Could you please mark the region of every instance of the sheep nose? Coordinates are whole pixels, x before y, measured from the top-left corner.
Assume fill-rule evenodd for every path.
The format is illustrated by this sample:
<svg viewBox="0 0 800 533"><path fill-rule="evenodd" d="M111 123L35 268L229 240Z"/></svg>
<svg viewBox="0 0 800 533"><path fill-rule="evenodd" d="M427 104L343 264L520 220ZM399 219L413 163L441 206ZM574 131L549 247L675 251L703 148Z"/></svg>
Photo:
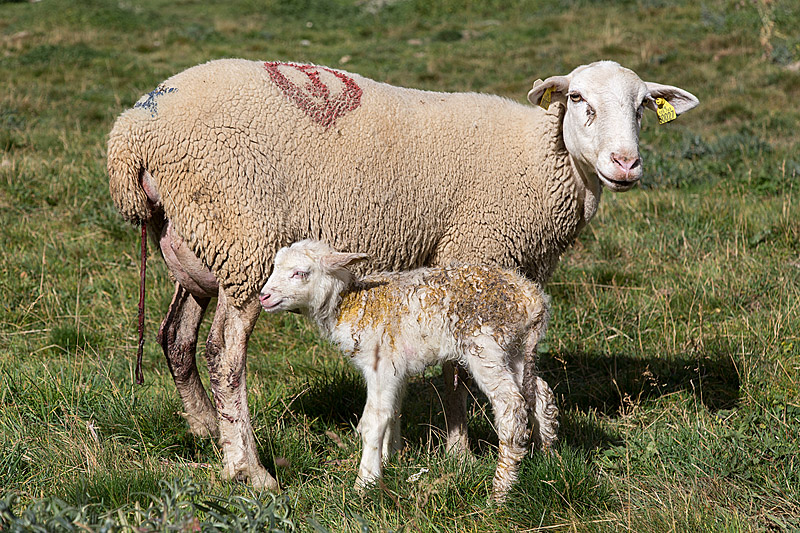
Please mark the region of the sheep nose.
<svg viewBox="0 0 800 533"><path fill-rule="evenodd" d="M259 301L261 302L262 306L270 299L271 295L270 293L265 293L263 292L259 294Z"/></svg>
<svg viewBox="0 0 800 533"><path fill-rule="evenodd" d="M640 158L637 156L632 156L621 154L616 153L612 153L611 156L612 161L618 166L627 174L629 173L640 165Z"/></svg>

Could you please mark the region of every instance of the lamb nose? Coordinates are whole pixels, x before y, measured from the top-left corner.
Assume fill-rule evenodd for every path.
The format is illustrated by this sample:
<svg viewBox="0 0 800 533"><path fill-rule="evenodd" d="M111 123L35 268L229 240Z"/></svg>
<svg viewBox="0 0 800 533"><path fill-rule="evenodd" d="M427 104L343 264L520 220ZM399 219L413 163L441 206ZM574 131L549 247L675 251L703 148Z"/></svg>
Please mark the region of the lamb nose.
<svg viewBox="0 0 800 533"><path fill-rule="evenodd" d="M272 294L266 293L260 293L259 295L259 299L262 304L263 304L270 299L271 295Z"/></svg>

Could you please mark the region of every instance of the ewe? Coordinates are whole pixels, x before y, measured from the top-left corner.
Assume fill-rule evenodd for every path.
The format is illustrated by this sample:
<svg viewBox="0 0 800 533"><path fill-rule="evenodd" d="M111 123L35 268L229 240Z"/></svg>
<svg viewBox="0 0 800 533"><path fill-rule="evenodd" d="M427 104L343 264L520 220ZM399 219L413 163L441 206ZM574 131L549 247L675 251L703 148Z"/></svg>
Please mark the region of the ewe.
<svg viewBox="0 0 800 533"><path fill-rule="evenodd" d="M535 375L535 348L546 330L550 301L536 284L509 270L483 266L454 266L425 268L399 273L380 273L357 279L345 266L369 256L358 253L340 253L323 242L306 240L279 250L274 261L274 270L260 293L260 303L266 311L299 310L314 320L322 332L350 357L364 376L367 386L367 401L359 426L364 447L356 486L363 487L381 476L381 460L387 458L399 445L399 412L407 376L420 373L429 365L451 360L467 368L492 405L499 441L498 465L493 481L493 499L502 502L514 481L528 441L527 423L530 415L539 444L547 451L556 439L558 413L550 387Z"/></svg>
<svg viewBox="0 0 800 533"><path fill-rule="evenodd" d="M219 59L172 76L117 119L108 141L108 167L112 199L126 220L147 224L175 281L175 293L158 335L193 434L219 435L223 453L223 477L249 479L253 485L277 489L277 481L260 465L247 406L245 371L247 342L259 313L258 292L269 274L276 250L303 238L321 239L342 250L360 249L370 254L372 270L399 270L458 261L495 264L516 269L544 286L562 254L596 212L603 186L615 192L630 189L643 174L637 138L643 109L670 109L679 114L697 105L697 98L679 88L643 82L635 73L612 62L594 63L537 84L528 95L533 107L495 96L470 93L441 93L400 88L321 66ZM466 449L466 390L447 362L445 402L449 448ZM195 351L200 323L212 297L219 297L206 349L214 404L209 399L197 372Z"/></svg>

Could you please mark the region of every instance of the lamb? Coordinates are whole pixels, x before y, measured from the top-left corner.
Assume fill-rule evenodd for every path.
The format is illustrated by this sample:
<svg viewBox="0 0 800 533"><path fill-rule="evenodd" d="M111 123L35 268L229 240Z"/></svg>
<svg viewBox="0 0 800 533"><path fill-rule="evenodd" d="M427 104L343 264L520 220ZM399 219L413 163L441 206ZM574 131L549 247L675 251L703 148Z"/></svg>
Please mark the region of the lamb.
<svg viewBox="0 0 800 533"><path fill-rule="evenodd" d="M561 256L596 212L603 187L616 192L630 189L643 175L637 140L643 108L672 109L676 116L696 106L697 98L679 88L643 82L635 73L612 62L597 62L537 83L528 95L533 107L495 96L471 93L442 93L399 88L326 67L291 63L217 60L191 68L166 80L117 119L107 141L110 194L124 218L144 225L158 244L175 283L175 293L158 335L193 434L220 437L224 478L248 479L254 486L275 489L279 486L258 460L247 404L245 370L247 342L259 313L258 291L266 281L277 249L307 237L326 241L340 250L361 249L372 257L366 268L373 270L400 270L461 260L516 268L544 286ZM448 386L444 393L449 449L466 450L466 392L463 372L448 362L443 368ZM195 355L199 326L212 297L218 297L206 351L214 403L210 401L196 368Z"/></svg>
<svg viewBox="0 0 800 533"><path fill-rule="evenodd" d="M540 445L548 451L556 439L558 424L553 394L545 382L535 374L535 348L544 335L549 317L549 300L538 285L509 270L496 267L462 265L425 268L399 273L382 273L356 279L346 266L369 257L363 253L340 253L321 241L305 240L279 250L274 260L274 269L259 296L262 307L269 312L297 310L312 318L323 334L345 352L362 373L367 385L367 401L359 427L364 444L356 487L364 487L381 477L381 456L386 459L398 444L398 415L407 375L421 373L427 365L454 360L467 368L492 404L499 441L499 460L493 483L493 499L502 502L517 476L520 461L526 452L528 416L530 412Z"/></svg>

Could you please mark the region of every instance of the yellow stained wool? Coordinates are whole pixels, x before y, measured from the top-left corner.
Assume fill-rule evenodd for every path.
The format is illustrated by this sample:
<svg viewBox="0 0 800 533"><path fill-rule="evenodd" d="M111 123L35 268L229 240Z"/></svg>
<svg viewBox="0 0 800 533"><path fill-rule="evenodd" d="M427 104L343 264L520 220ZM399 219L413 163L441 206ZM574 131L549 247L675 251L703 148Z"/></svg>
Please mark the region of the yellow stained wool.
<svg viewBox="0 0 800 533"><path fill-rule="evenodd" d="M519 332L510 330L509 325L517 323L525 316L527 306L542 306L541 296L524 288L530 286L530 282L517 275L494 268L468 265L426 270L420 278L404 279L403 274L394 274L390 279L384 274L371 275L342 293L336 325L349 324L355 340L363 331L381 328L394 349L396 338L399 334L398 314L405 313L411 297L418 299L425 315L443 316L447 318L456 338L465 340L490 328L492 337L502 346L507 346L511 340L518 337Z"/></svg>

